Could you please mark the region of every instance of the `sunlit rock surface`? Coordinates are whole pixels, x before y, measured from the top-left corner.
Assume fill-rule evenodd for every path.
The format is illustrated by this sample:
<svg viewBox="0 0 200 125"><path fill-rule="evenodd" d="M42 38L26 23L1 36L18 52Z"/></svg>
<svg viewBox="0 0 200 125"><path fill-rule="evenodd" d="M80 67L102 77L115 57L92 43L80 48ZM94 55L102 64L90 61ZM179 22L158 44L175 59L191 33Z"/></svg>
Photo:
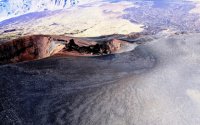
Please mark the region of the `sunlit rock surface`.
<svg viewBox="0 0 200 125"><path fill-rule="evenodd" d="M0 22L0 27L2 27L0 30L1 35L0 38L15 38L20 36L36 34L45 34L64 35L80 37L92 37L105 35L118 34L128 34L134 32L139 32L143 31L142 24L131 23L129 20L123 19L122 15L126 13L123 10L129 7L136 7L133 3L125 1L115 3L105 2L93 2L80 6L62 10L52 11L48 11L32 13L11 19ZM15 32L4 32L11 29L15 29Z"/></svg>

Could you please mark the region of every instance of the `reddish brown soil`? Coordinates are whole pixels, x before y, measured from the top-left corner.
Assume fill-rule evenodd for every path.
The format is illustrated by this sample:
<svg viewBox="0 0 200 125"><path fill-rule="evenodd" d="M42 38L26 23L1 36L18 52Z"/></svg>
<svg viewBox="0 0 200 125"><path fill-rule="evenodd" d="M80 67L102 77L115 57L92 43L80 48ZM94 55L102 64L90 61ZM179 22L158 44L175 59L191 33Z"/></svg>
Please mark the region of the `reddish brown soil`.
<svg viewBox="0 0 200 125"><path fill-rule="evenodd" d="M40 59L52 56L96 56L110 54L114 53L120 49L122 42L123 41L115 39L98 43L94 41L87 41L83 39L75 38L64 36L60 36L40 35L34 35L32 36L27 36L17 39L12 40L8 42L0 44L0 64L14 63L33 60Z"/></svg>

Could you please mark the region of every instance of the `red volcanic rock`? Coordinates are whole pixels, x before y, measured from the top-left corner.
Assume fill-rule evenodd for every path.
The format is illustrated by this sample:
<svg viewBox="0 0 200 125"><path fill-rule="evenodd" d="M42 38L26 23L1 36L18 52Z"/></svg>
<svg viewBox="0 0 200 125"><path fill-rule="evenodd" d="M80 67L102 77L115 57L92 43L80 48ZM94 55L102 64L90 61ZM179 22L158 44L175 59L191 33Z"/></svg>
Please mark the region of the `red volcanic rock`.
<svg viewBox="0 0 200 125"><path fill-rule="evenodd" d="M13 40L9 42L4 43L0 45L0 62L3 63L10 63L26 61L31 60L44 58L50 56L51 54L49 50L50 44L51 44L50 37L46 36L41 36L37 35L39 36L29 36Z"/></svg>
<svg viewBox="0 0 200 125"><path fill-rule="evenodd" d="M0 64L3 64L20 62L33 60L40 59L52 56L82 56L89 56L104 55L114 53L119 50L121 46L124 41L119 40L115 39L105 42L101 43L99 43L91 41L86 41L82 39L75 38L64 36L36 35L32 35L34 36L28 36L13 40L10 41L5 43L0 44Z"/></svg>

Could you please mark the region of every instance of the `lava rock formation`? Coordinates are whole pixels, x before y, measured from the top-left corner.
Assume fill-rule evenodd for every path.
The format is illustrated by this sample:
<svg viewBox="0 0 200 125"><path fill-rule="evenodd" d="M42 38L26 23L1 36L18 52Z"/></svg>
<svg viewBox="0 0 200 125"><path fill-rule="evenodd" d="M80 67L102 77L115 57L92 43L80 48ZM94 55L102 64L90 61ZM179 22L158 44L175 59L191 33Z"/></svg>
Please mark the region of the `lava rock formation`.
<svg viewBox="0 0 200 125"><path fill-rule="evenodd" d="M98 42L83 39L75 38L64 36L60 36L40 35L35 35L31 36L27 36L9 41L4 43L0 44L0 64L16 63L19 62L34 60L45 58L52 56L96 56L110 54L117 52L121 47L123 43L127 43L125 41L114 39L106 41Z"/></svg>

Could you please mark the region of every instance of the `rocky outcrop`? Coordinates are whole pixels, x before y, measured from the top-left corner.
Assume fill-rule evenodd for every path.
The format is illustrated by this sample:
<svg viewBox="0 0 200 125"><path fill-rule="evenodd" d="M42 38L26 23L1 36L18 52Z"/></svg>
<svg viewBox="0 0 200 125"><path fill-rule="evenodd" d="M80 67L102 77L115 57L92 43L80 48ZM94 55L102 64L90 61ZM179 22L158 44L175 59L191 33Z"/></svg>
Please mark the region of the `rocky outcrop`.
<svg viewBox="0 0 200 125"><path fill-rule="evenodd" d="M109 54L117 50L118 46L114 44L113 43L112 41L107 43L103 43L101 44L97 43L94 45L84 46L80 46L75 43L73 39L71 39L67 45L66 43L66 50L69 51L76 51L80 53L84 53L94 55L102 55Z"/></svg>
<svg viewBox="0 0 200 125"><path fill-rule="evenodd" d="M97 56L111 54L117 52L125 42L120 40L114 39L106 41L98 42L92 41L88 41L84 39L75 38L64 36L36 35L32 35L34 36L28 36L13 40L0 44L0 64L14 63L33 60L40 59L52 56Z"/></svg>
<svg viewBox="0 0 200 125"><path fill-rule="evenodd" d="M47 57L50 55L48 51L48 47L50 44L49 38L48 37L34 36L30 36L32 37L27 37L21 38L7 42L1 45L0 46L0 62L4 64L5 63L18 62L30 60L38 59L42 58Z"/></svg>

